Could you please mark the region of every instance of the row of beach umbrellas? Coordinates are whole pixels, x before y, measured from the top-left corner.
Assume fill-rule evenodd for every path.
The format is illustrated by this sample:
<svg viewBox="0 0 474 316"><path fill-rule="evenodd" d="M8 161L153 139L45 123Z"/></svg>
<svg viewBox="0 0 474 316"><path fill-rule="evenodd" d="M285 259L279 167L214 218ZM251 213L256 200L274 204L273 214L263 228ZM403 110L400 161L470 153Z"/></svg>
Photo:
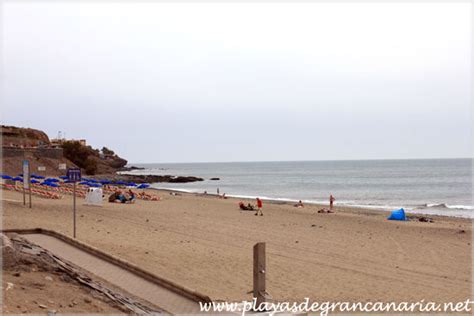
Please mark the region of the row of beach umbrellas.
<svg viewBox="0 0 474 316"><path fill-rule="evenodd" d="M145 189L151 186L147 183L137 184L133 182L117 181L113 181L105 179L97 180L83 177L79 183L79 184L84 185L91 187L101 187L104 185L121 185L135 187L139 189ZM59 183L71 183L74 181L69 181L67 176L59 176L59 178L46 178L43 176L32 174L30 176L31 180L29 181L34 184L38 184L45 185L52 187L59 187ZM9 180L23 182L23 174L19 174L16 178L8 175L1 175L2 179L7 179ZM42 181L38 181L41 179Z"/></svg>

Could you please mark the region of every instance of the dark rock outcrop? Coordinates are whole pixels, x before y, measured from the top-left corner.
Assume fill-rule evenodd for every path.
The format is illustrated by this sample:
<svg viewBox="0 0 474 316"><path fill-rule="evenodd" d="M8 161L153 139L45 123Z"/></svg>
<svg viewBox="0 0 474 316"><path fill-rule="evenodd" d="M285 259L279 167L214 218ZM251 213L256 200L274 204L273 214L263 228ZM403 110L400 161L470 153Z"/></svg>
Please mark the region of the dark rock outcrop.
<svg viewBox="0 0 474 316"><path fill-rule="evenodd" d="M139 170L143 170L146 168L142 167L131 166L129 167L122 167L117 170L118 171L128 171Z"/></svg>
<svg viewBox="0 0 474 316"><path fill-rule="evenodd" d="M161 175L139 175L121 174L119 175L114 175L112 176L108 175L104 175L96 178L105 178L114 181L120 181L140 183L187 183L192 182L203 181L203 179L198 177L190 176L183 176Z"/></svg>

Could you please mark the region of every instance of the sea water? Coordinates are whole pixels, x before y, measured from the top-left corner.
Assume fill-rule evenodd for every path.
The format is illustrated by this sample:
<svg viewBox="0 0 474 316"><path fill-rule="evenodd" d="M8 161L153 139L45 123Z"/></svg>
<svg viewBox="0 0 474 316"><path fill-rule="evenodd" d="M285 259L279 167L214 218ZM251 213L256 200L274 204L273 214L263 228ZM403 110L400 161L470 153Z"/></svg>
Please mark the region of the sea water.
<svg viewBox="0 0 474 316"><path fill-rule="evenodd" d="M412 160L368 160L346 161L244 162L220 163L184 163L132 164L147 169L134 171L131 173L141 174L194 176L201 177L205 181L190 183L154 183L151 187L179 190L189 192L201 192L216 193L218 187L221 194L225 193L229 196L271 199L279 201L296 201L301 200L306 203L328 204L329 194L335 195L337 205L343 205L370 208L381 210L390 210L402 207L411 212L418 213L474 218L474 210L472 197L473 159L414 159ZM214 177L221 178L217 181L209 180Z"/></svg>

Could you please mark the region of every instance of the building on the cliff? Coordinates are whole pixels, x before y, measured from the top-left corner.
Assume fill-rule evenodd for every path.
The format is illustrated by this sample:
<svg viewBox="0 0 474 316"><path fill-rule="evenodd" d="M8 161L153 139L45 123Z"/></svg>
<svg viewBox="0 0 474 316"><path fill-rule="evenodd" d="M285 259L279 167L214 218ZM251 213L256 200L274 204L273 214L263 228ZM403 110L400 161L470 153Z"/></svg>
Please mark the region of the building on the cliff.
<svg viewBox="0 0 474 316"><path fill-rule="evenodd" d="M62 147L62 143L63 144L66 142L79 142L82 146L86 146L87 144L86 140L84 139L77 140L73 139L58 138L54 139L50 139L51 147L56 148Z"/></svg>

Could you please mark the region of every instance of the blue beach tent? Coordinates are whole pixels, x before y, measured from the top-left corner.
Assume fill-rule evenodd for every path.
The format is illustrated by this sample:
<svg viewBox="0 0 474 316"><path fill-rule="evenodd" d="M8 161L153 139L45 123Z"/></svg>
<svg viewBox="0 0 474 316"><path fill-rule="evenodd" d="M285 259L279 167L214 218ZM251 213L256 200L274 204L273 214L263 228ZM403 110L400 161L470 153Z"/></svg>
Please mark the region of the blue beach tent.
<svg viewBox="0 0 474 316"><path fill-rule="evenodd" d="M403 208L400 208L400 209L392 211L390 215L387 219L389 220L393 220L404 221L406 220L405 212Z"/></svg>

